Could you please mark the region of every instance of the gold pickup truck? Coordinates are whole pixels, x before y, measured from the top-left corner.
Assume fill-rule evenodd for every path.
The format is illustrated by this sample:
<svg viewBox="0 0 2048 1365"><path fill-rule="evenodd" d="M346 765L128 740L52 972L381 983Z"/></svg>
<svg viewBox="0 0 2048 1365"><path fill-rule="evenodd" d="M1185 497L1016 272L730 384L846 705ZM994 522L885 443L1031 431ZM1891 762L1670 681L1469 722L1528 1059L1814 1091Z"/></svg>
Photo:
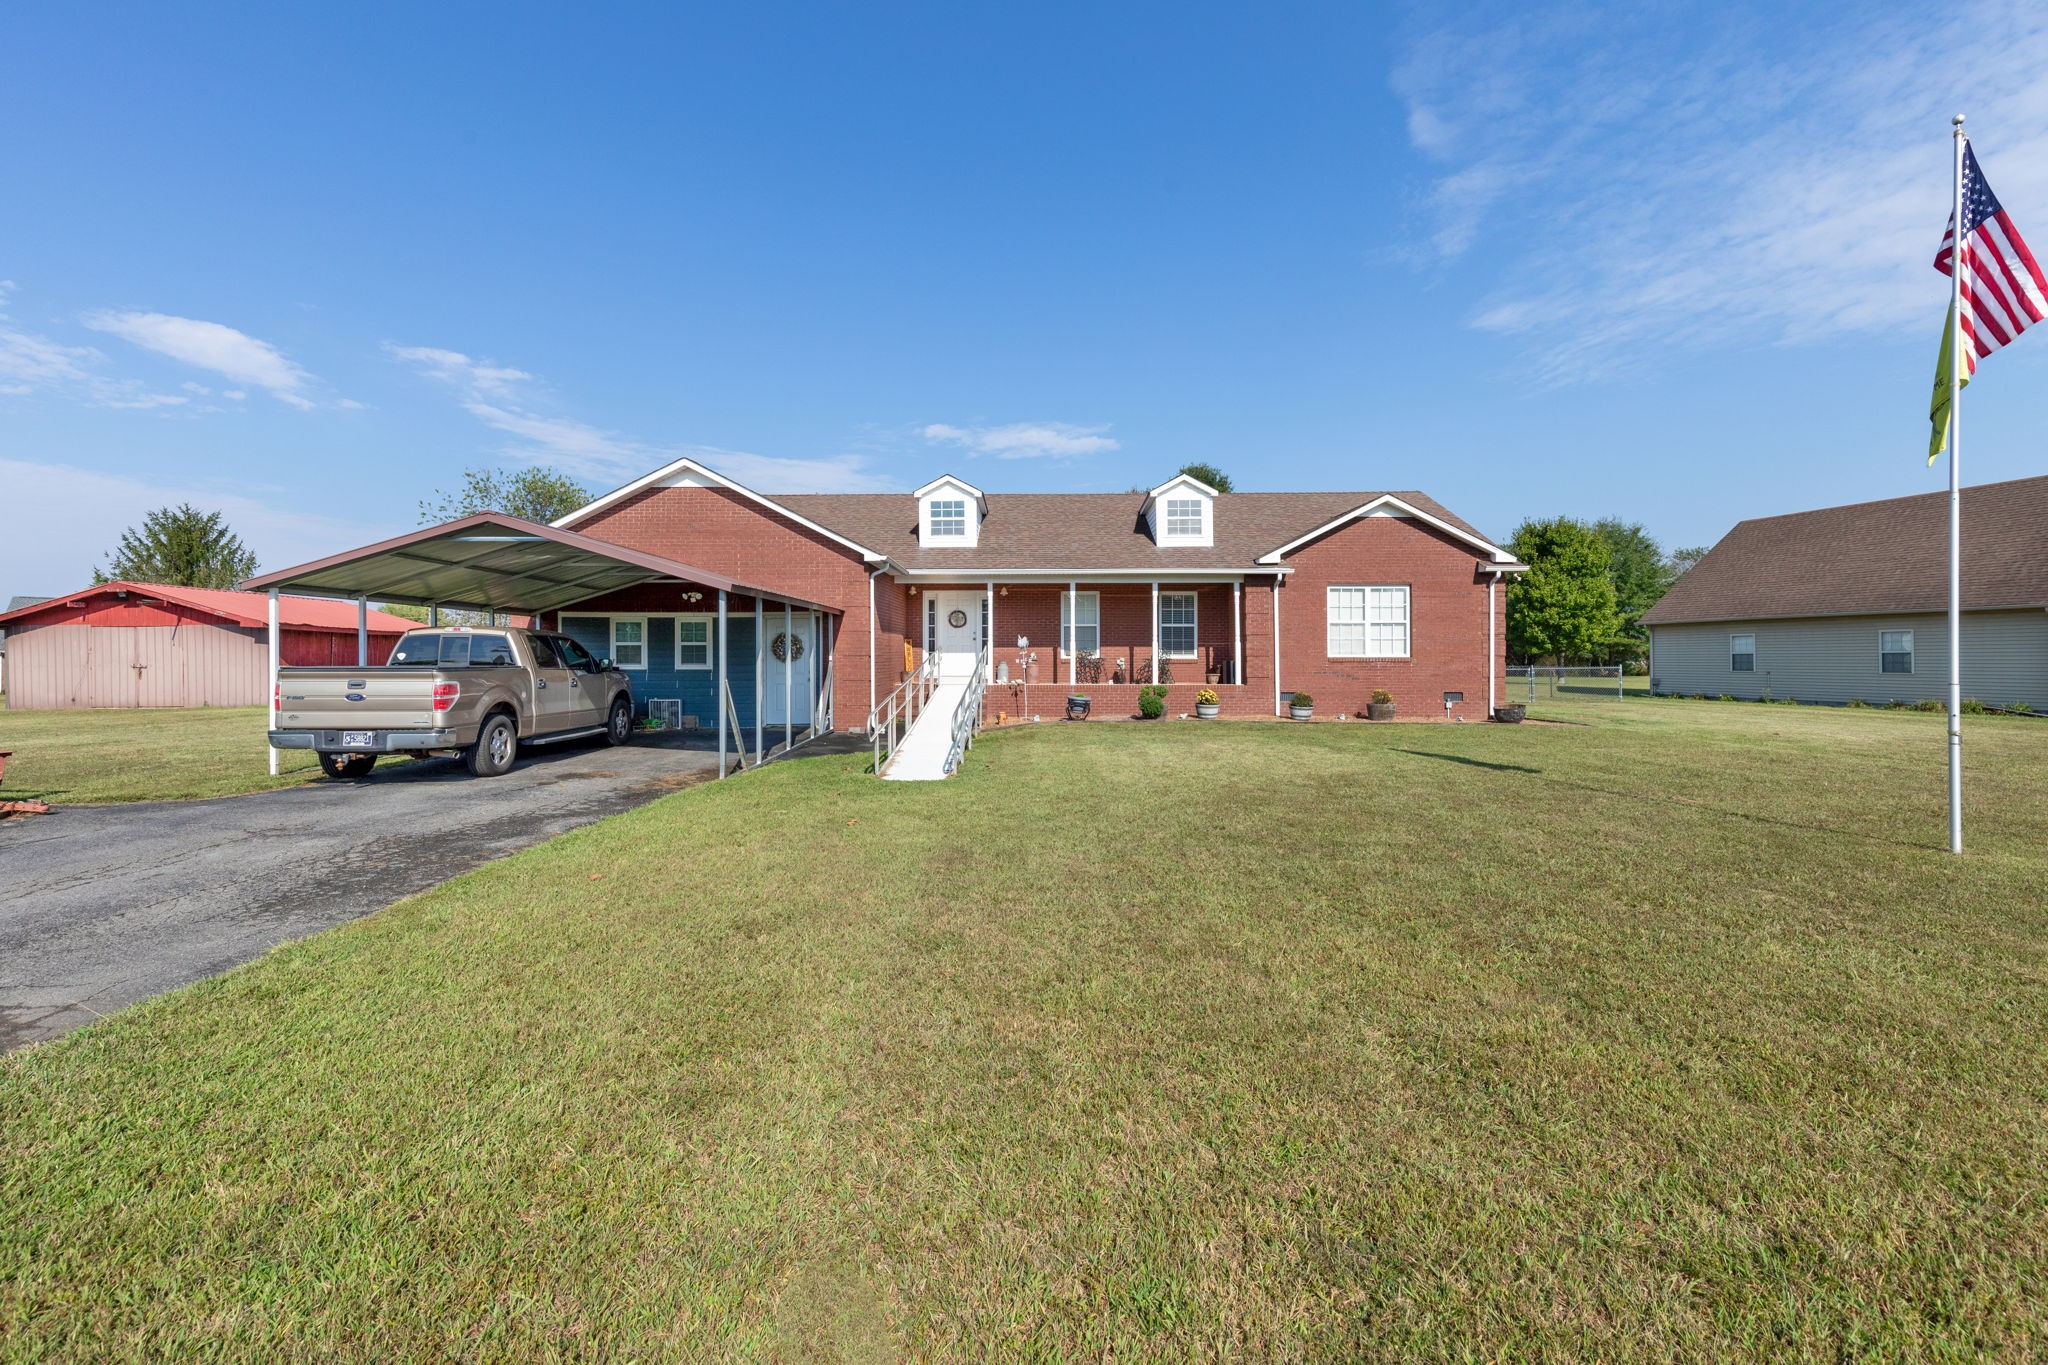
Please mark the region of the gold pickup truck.
<svg viewBox="0 0 2048 1365"><path fill-rule="evenodd" d="M315 749L323 769L334 778L366 777L380 754L459 753L474 776L496 776L510 769L521 744L542 744L601 734L612 744L626 743L633 729L633 709L627 677L607 659L597 659L573 639L551 632L495 627L427 627L402 634L385 665L374 667L291 667L280 670L269 739L274 748Z"/></svg>

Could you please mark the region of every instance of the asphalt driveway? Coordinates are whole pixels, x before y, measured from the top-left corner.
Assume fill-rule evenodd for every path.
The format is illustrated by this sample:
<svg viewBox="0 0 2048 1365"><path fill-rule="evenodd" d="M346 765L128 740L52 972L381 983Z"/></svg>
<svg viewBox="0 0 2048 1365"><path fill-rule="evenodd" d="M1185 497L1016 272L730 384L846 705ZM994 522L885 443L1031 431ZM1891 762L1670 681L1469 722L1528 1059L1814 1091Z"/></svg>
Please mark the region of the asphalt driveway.
<svg viewBox="0 0 2048 1365"><path fill-rule="evenodd" d="M357 918L484 862L716 775L716 755L678 736L643 736L619 749L579 742L527 751L511 774L472 780L453 758L393 765L362 782L325 781L280 791L204 801L65 808L47 816L0 821L0 1051L56 1036L129 1003L246 962L275 945Z"/></svg>

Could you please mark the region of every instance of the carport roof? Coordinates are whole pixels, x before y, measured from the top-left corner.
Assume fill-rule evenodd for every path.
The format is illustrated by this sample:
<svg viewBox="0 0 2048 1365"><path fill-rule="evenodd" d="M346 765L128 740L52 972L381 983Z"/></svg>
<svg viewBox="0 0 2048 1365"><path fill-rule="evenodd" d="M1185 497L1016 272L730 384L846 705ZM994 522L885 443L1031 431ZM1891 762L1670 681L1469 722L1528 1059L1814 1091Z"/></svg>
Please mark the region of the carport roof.
<svg viewBox="0 0 2048 1365"><path fill-rule="evenodd" d="M254 577L241 584L245 589L428 605L524 613L552 611L620 588L666 580L836 612L834 608L592 537L499 513L487 511L304 564Z"/></svg>

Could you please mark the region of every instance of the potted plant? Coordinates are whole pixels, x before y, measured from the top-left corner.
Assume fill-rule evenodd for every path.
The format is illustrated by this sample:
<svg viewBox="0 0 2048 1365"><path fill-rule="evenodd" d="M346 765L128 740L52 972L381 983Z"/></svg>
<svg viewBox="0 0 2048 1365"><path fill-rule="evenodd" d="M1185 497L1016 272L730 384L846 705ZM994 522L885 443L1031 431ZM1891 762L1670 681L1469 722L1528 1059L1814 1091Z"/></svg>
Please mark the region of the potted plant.
<svg viewBox="0 0 2048 1365"><path fill-rule="evenodd" d="M1066 699L1066 718L1070 720L1084 720L1088 717L1091 706L1091 699L1085 694L1069 694Z"/></svg>
<svg viewBox="0 0 2048 1365"><path fill-rule="evenodd" d="M1375 689L1371 694L1367 708L1367 718L1376 721L1389 721L1395 718L1396 708L1392 694L1385 689Z"/></svg>
<svg viewBox="0 0 2048 1365"><path fill-rule="evenodd" d="M1215 719L1220 713L1220 697L1213 689L1205 687L1196 693L1196 716L1201 719Z"/></svg>
<svg viewBox="0 0 2048 1365"><path fill-rule="evenodd" d="M1138 695L1139 714L1146 719L1157 719L1164 715L1168 689L1163 686L1147 686L1141 688Z"/></svg>
<svg viewBox="0 0 2048 1365"><path fill-rule="evenodd" d="M1298 691L1292 694L1289 710L1292 718L1299 721L1310 720L1313 714L1313 698L1308 692Z"/></svg>
<svg viewBox="0 0 2048 1365"><path fill-rule="evenodd" d="M1494 719L1499 722L1513 724L1522 722L1526 715L1526 704L1521 702L1511 702L1495 707Z"/></svg>

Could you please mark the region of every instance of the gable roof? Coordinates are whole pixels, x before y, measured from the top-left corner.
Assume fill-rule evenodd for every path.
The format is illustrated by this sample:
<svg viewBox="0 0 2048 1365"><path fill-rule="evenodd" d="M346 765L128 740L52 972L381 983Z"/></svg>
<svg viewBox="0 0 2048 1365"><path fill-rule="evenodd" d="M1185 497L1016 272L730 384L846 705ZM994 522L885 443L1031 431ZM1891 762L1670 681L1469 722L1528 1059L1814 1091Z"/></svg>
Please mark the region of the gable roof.
<svg viewBox="0 0 2048 1365"><path fill-rule="evenodd" d="M1031 570L1258 570L1260 558L1389 496L1490 551L1492 547L1481 534L1425 494L1409 491L1396 494L1351 492L1226 493L1216 495L1212 546L1160 546L1153 541L1144 518L1145 494L990 494L977 547L926 549L917 538L917 503L907 494L788 494L777 500L786 507L878 550L906 570L1012 571Z"/></svg>
<svg viewBox="0 0 2048 1365"><path fill-rule="evenodd" d="M0 614L0 625L33 616L40 609L67 606L121 593L175 603L216 616L241 627L268 627L268 603L267 594L115 580L62 596L31 601ZM357 606L352 602L318 598L286 596L280 598L279 615L281 627L354 632L357 625ZM415 628L419 623L372 609L367 615L371 633L394 633Z"/></svg>
<svg viewBox="0 0 2048 1365"><path fill-rule="evenodd" d="M1937 492L1740 522L1643 617L1648 625L1801 617L1945 611L1947 599L1947 493ZM1962 600L1968 610L2048 607L2048 476L1968 487L1962 491Z"/></svg>
<svg viewBox="0 0 2048 1365"><path fill-rule="evenodd" d="M593 500L584 506L549 523L554 529L571 530L583 520L646 489L660 487L681 479L725 488L761 506L780 513L858 553L871 562L883 559L882 554L806 517L792 509L790 498L772 499L749 488L692 458L681 457Z"/></svg>

